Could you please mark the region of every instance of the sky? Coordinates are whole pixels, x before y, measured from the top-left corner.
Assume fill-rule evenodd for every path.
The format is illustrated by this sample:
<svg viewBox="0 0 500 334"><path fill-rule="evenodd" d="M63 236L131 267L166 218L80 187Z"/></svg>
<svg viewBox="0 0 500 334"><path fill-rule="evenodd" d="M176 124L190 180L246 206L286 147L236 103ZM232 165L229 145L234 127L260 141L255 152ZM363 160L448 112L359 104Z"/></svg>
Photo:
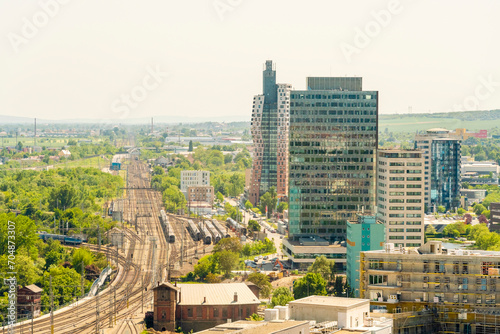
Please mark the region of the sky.
<svg viewBox="0 0 500 334"><path fill-rule="evenodd" d="M291 83L295 89L305 89L306 76L363 76L363 90L379 90L379 110L380 114L438 112L500 108L500 67L498 61L500 46L498 42L500 2L496 0L467 1L463 0L358 0L348 1L326 0L193 0L189 1L155 0L142 1L120 0L66 0L12 1L2 0L0 4L0 115L61 119L130 119L157 116L178 119L205 119L250 120L253 95L262 93L262 68L267 59L275 61L278 83Z"/></svg>

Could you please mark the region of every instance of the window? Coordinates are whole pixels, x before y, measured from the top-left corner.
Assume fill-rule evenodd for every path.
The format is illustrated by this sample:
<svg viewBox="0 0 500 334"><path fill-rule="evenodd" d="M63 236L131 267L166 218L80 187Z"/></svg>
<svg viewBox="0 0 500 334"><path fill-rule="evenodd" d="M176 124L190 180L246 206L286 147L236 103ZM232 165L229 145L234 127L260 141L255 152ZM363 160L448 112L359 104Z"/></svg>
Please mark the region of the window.
<svg viewBox="0 0 500 334"><path fill-rule="evenodd" d="M200 318L202 317L202 308L203 307L199 306L197 308L197 317Z"/></svg>
<svg viewBox="0 0 500 334"><path fill-rule="evenodd" d="M218 308L213 308L213 314L214 318L220 317L219 316L219 312Z"/></svg>
<svg viewBox="0 0 500 334"><path fill-rule="evenodd" d="M374 285L387 285L387 275L369 275L369 284Z"/></svg>
<svg viewBox="0 0 500 334"><path fill-rule="evenodd" d="M222 310L222 316L225 320L228 316L228 312L227 308L224 307Z"/></svg>
<svg viewBox="0 0 500 334"><path fill-rule="evenodd" d="M192 318L193 316L193 309L191 308L189 308L187 309L188 317Z"/></svg>

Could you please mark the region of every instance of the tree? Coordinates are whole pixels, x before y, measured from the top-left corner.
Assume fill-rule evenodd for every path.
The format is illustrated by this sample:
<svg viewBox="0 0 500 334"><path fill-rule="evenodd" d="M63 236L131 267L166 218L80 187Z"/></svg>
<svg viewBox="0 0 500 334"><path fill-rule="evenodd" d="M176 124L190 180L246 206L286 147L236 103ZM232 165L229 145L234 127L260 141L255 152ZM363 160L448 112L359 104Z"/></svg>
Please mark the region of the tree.
<svg viewBox="0 0 500 334"><path fill-rule="evenodd" d="M324 255L321 256L316 258L313 264L308 268L308 272L320 274L325 281L329 281L333 279L335 271L335 262L332 260L327 259Z"/></svg>
<svg viewBox="0 0 500 334"><path fill-rule="evenodd" d="M249 220L248 223L248 229L252 231L256 231L256 232L260 231L261 227L259 223L255 220Z"/></svg>
<svg viewBox="0 0 500 334"><path fill-rule="evenodd" d="M20 151L23 149L23 145L21 141L19 141L16 146L16 148L19 152Z"/></svg>
<svg viewBox="0 0 500 334"><path fill-rule="evenodd" d="M60 186L52 189L50 194L49 201L49 209L53 211L58 208L65 210L65 209L74 207L78 199L77 192L75 188L69 184L64 184Z"/></svg>
<svg viewBox="0 0 500 334"><path fill-rule="evenodd" d="M73 254L72 265L75 270L79 273L81 273L83 268L86 266L90 265L93 263L93 259L92 254L88 249L84 248L80 248L76 250L75 250Z"/></svg>
<svg viewBox="0 0 500 334"><path fill-rule="evenodd" d="M216 244L213 249L214 253L219 252L225 251L229 251L234 252L239 254L241 252L242 248L239 238L235 237L230 237L232 238L224 238L219 241L220 242Z"/></svg>
<svg viewBox="0 0 500 334"><path fill-rule="evenodd" d="M486 207L484 205L476 203L478 204L474 205L473 210L474 212L477 216L481 215L482 212L486 210Z"/></svg>
<svg viewBox="0 0 500 334"><path fill-rule="evenodd" d="M252 282L253 283L260 288L260 295L264 298L268 298L271 292L272 288L272 286L269 280L269 276L266 275L261 273L253 272L255 273L251 273L248 277L248 281Z"/></svg>
<svg viewBox="0 0 500 334"><path fill-rule="evenodd" d="M437 209L439 213L443 213L446 212L446 208L445 207L440 205Z"/></svg>
<svg viewBox="0 0 500 334"><path fill-rule="evenodd" d="M274 308L274 307L279 305L284 306L289 303L289 302L294 300L294 297L290 291L287 287L278 287L278 288L274 290L272 295L271 302L271 307Z"/></svg>
<svg viewBox="0 0 500 334"><path fill-rule="evenodd" d="M216 199L218 203L223 203L224 201L224 197L222 193L221 192L217 192L216 195Z"/></svg>
<svg viewBox="0 0 500 334"><path fill-rule="evenodd" d="M326 282L320 274L314 273L308 273L302 278L294 282L293 289L295 298L300 299L308 296L315 295L323 296L327 294L326 289Z"/></svg>
<svg viewBox="0 0 500 334"><path fill-rule="evenodd" d="M222 272L226 275L224 276L229 277L231 271L235 269L238 264L239 260L239 256L238 253L226 250L224 250L213 255L216 257L217 261Z"/></svg>
<svg viewBox="0 0 500 334"><path fill-rule="evenodd" d="M280 202L278 205L277 210L279 213L283 213L286 210L288 210L288 203L286 202Z"/></svg>
<svg viewBox="0 0 500 334"><path fill-rule="evenodd" d="M232 154L228 154L224 155L224 164L227 164L232 163L233 159L233 158Z"/></svg>
<svg viewBox="0 0 500 334"><path fill-rule="evenodd" d="M192 152L193 150L193 143L191 139L189 142L189 145L188 152Z"/></svg>
<svg viewBox="0 0 500 334"><path fill-rule="evenodd" d="M261 212L266 212L266 208L267 208L268 216L271 215L275 208L277 203L277 196L276 191L274 187L271 187L269 191L262 195L260 199L259 208Z"/></svg>
<svg viewBox="0 0 500 334"><path fill-rule="evenodd" d="M164 173L164 169L160 166L155 166L153 169L152 175L154 176L159 175L163 175Z"/></svg>
<svg viewBox="0 0 500 334"><path fill-rule="evenodd" d="M466 210L462 208L458 208L458 209L457 211L458 215L462 216L463 215L467 212Z"/></svg>
<svg viewBox="0 0 500 334"><path fill-rule="evenodd" d="M436 234L436 230L433 225L428 225L425 231L426 234Z"/></svg>
<svg viewBox="0 0 500 334"><path fill-rule="evenodd" d="M245 207L247 210L251 210L253 207L252 203L248 200L245 202Z"/></svg>

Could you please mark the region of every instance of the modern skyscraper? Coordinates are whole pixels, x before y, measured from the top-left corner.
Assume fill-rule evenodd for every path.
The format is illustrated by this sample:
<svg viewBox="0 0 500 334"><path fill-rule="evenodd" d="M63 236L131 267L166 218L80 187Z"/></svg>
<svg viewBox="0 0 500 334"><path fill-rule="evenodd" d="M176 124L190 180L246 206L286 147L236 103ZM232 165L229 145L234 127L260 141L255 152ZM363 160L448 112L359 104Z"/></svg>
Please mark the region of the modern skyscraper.
<svg viewBox="0 0 500 334"><path fill-rule="evenodd" d="M435 209L439 206L443 206L448 210L454 210L460 206L460 198L461 180L460 176L461 156L461 142L459 139L445 138L441 138L432 140L431 153L431 189L430 194L431 204Z"/></svg>
<svg viewBox="0 0 500 334"><path fill-rule="evenodd" d="M271 59L265 62L265 68L263 72L263 94L254 96L251 124L251 130L253 141L253 163L249 193L249 199L255 206L259 201L260 197L272 187L276 187L278 197L286 197L288 194L288 145L290 98L291 85L287 84L276 84L276 72Z"/></svg>
<svg viewBox="0 0 500 334"><path fill-rule="evenodd" d="M444 189L455 189L454 182L460 182L460 166L461 162L460 157L460 139L452 135L449 130L440 128L428 129L425 133L415 135L415 148L422 150L425 165L424 166L425 205L426 207L426 212L436 212L438 206L442 205L449 209L457 206L457 201L450 201L442 202L443 194ZM441 139L449 139L453 141L458 141L458 146L454 144L454 148L448 147L455 150L454 154L450 151L447 155L457 164L458 172L455 177L451 177L446 180L439 180L435 179L432 170L437 172L439 168L443 168L443 161L440 162L440 167L433 166L433 156L437 158L433 149L443 149L440 144L433 146L434 141ZM460 186L458 187L455 194L455 190L451 191L452 195L459 197ZM442 169L439 173L440 177L449 172ZM447 168L451 168L455 171L455 167L451 167L447 162ZM442 160L444 152L441 152L440 154ZM458 161L454 159L458 155ZM453 202L453 205L449 206L447 205ZM434 187L432 180L434 178ZM436 189L441 187L441 190Z"/></svg>
<svg viewBox="0 0 500 334"><path fill-rule="evenodd" d="M375 205L375 164L378 141L378 91L362 91L362 79L342 77L338 78L307 77L307 90L291 92L290 117L289 237L295 241L304 236L320 236L332 242L346 240L346 222L355 220L357 212L374 213Z"/></svg>
<svg viewBox="0 0 500 334"><path fill-rule="evenodd" d="M424 189L424 159L420 150L405 150L390 149L386 150L378 150L377 187L377 195L378 217L386 226L386 234L387 238L386 242L395 244L395 246L412 247L420 247L424 241L424 200L425 196Z"/></svg>

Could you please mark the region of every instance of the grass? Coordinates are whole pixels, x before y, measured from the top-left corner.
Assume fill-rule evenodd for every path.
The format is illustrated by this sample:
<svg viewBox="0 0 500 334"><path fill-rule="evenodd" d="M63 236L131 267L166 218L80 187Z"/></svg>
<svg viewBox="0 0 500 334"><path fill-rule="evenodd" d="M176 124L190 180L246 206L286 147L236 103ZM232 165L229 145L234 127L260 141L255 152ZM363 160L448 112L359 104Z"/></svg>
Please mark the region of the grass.
<svg viewBox="0 0 500 334"><path fill-rule="evenodd" d="M483 120L465 121L455 118L441 118L424 116L404 115L382 115L379 119L379 131L383 133L387 127L389 132L415 132L437 127L452 130L459 128L465 128L470 131L472 130L489 129L495 125L491 120Z"/></svg>
<svg viewBox="0 0 500 334"><path fill-rule="evenodd" d="M92 157L94 158L72 160L74 161L69 160L56 164L55 167L66 167L70 168L83 167L91 167L98 168L109 167L110 163L110 160L101 158L102 157Z"/></svg>

